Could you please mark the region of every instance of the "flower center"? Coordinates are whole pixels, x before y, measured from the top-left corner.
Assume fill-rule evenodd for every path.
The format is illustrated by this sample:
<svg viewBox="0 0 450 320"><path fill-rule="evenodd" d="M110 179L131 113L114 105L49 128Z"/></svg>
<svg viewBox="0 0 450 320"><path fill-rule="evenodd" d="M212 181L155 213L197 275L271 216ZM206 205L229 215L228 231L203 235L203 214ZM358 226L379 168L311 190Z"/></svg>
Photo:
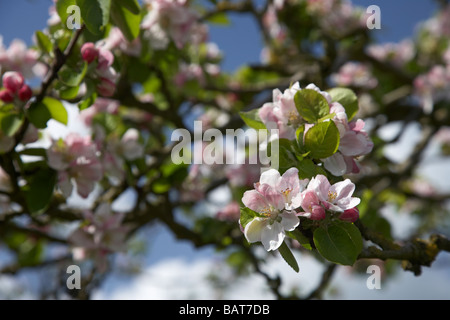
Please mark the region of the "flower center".
<svg viewBox="0 0 450 320"><path fill-rule="evenodd" d="M278 214L278 210L277 210L271 206L265 206L260 213L265 217L269 219L273 219L273 220L277 218Z"/></svg>
<svg viewBox="0 0 450 320"><path fill-rule="evenodd" d="M290 111L288 115L288 120L290 124L295 124L299 122L300 122L300 118L298 113L294 111Z"/></svg>
<svg viewBox="0 0 450 320"><path fill-rule="evenodd" d="M337 196L337 193L335 192L328 191L328 201L330 201L330 202L335 200Z"/></svg>
<svg viewBox="0 0 450 320"><path fill-rule="evenodd" d="M287 201L288 199L288 198L291 192L292 192L292 188L288 188L290 187L287 188L283 191L281 192L284 196Z"/></svg>

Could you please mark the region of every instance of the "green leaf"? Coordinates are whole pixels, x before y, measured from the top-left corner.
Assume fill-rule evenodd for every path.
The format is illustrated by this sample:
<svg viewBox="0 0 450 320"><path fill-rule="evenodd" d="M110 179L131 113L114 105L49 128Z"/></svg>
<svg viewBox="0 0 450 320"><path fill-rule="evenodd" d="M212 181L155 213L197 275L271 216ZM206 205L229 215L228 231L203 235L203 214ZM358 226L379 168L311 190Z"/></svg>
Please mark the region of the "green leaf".
<svg viewBox="0 0 450 320"><path fill-rule="evenodd" d="M75 86L71 87L65 87L60 89L59 91L59 95L61 99L66 100L70 100L76 98L78 94L79 90L79 86Z"/></svg>
<svg viewBox="0 0 450 320"><path fill-rule="evenodd" d="M84 78L85 77L88 66L87 62L84 61L81 65L75 68L67 67L69 66L64 66L58 73L59 78L62 83L70 87L75 87L80 85Z"/></svg>
<svg viewBox="0 0 450 320"><path fill-rule="evenodd" d="M24 194L27 207L31 214L38 214L44 212L47 208L51 200L56 182L56 171L49 168L41 168L38 172L29 178L27 185L23 187Z"/></svg>
<svg viewBox="0 0 450 320"><path fill-rule="evenodd" d="M293 231L285 231L288 236L293 239L298 241L302 247L308 250L312 250L312 245L311 247L310 241L302 232L297 229Z"/></svg>
<svg viewBox="0 0 450 320"><path fill-rule="evenodd" d="M257 130L262 129L266 129L266 127L262 121L261 120L258 114L259 109L254 109L247 112L242 112L244 111L239 112L239 114L245 123L250 127Z"/></svg>
<svg viewBox="0 0 450 320"><path fill-rule="evenodd" d="M307 122L312 123L317 123L319 119L323 118L329 114L329 105L326 99L319 93L314 90L310 89L304 89L297 92L294 97L294 101L297 109L299 113Z"/></svg>
<svg viewBox="0 0 450 320"><path fill-rule="evenodd" d="M230 21L228 18L227 14L222 12L223 13L218 13L208 17L207 21L213 24L226 26L229 25L230 25Z"/></svg>
<svg viewBox="0 0 450 320"><path fill-rule="evenodd" d="M28 148L23 150L22 150L17 154L24 155L33 156L46 157L46 150L48 149L42 148Z"/></svg>
<svg viewBox="0 0 450 320"><path fill-rule="evenodd" d="M298 162L297 156L296 156L299 152L298 148L295 141L291 141L287 139L282 138L282 139L275 140L269 143L267 149L271 151L270 160L271 158L271 165L278 168L280 173L283 174L287 170L292 167L297 166ZM277 143L278 141L278 153L272 146Z"/></svg>
<svg viewBox="0 0 450 320"><path fill-rule="evenodd" d="M139 14L140 14L140 6L137 0L123 0L120 2L120 6L121 5L127 9L127 10L136 15Z"/></svg>
<svg viewBox="0 0 450 320"><path fill-rule="evenodd" d="M299 272L299 267L297 262L294 256L289 248L285 242L284 241L278 249L281 255L287 263L295 272Z"/></svg>
<svg viewBox="0 0 450 320"><path fill-rule="evenodd" d="M358 103L358 99L355 93L351 89L345 88L334 88L329 90L328 90L333 102L337 102L341 104L345 109L348 119L351 120L357 113L359 108Z"/></svg>
<svg viewBox="0 0 450 320"><path fill-rule="evenodd" d="M73 5L76 5L76 0L58 0L55 4L56 10L63 24L66 25L67 19L71 13L70 10L68 14L67 9L67 8Z"/></svg>
<svg viewBox="0 0 450 320"><path fill-rule="evenodd" d="M299 162L296 166L296 167L299 171L299 178L302 179L311 179L317 175L319 174L326 175L326 171L321 167L316 164L310 159L303 159L303 160Z"/></svg>
<svg viewBox="0 0 450 320"><path fill-rule="evenodd" d="M110 14L111 0L76 0L76 4L80 7L80 13L83 20L88 30L94 34L100 34L108 23Z"/></svg>
<svg viewBox="0 0 450 320"><path fill-rule="evenodd" d="M310 155L312 158L319 159L326 158L334 154L338 150L340 138L339 131L333 121L327 121L316 124L312 127L306 132L305 139L305 145L306 149L310 151Z"/></svg>
<svg viewBox="0 0 450 320"><path fill-rule="evenodd" d="M52 53L53 51L53 45L51 41L47 35L40 31L36 31L35 34L37 42L38 47L44 52L48 53Z"/></svg>
<svg viewBox="0 0 450 320"><path fill-rule="evenodd" d="M344 265L353 265L357 258L363 247L363 243L361 235L357 227L350 223L341 221L337 221L330 225L319 227L314 231L313 236L314 244L321 255L326 259L332 262Z"/></svg>
<svg viewBox="0 0 450 320"><path fill-rule="evenodd" d="M243 229L246 225L255 218L257 217L261 217L261 215L247 207L241 207L240 210L240 223Z"/></svg>
<svg viewBox="0 0 450 320"><path fill-rule="evenodd" d="M12 113L8 114L0 113L0 128L3 133L7 136L12 137L20 128L23 122L23 117L20 115L16 113Z"/></svg>
<svg viewBox="0 0 450 320"><path fill-rule="evenodd" d="M113 2L111 9L111 17L115 25L120 29L127 40L130 41L136 39L139 34L140 30L140 26L141 18L140 11L134 13L128 9L128 6L125 6L125 2L120 4L117 2Z"/></svg>
<svg viewBox="0 0 450 320"><path fill-rule="evenodd" d="M32 123L38 128L46 128L48 120L53 119L63 124L67 125L68 117L67 111L61 102L53 98L49 97L45 97L41 102L33 103L30 107L28 111L28 117L31 123Z"/></svg>

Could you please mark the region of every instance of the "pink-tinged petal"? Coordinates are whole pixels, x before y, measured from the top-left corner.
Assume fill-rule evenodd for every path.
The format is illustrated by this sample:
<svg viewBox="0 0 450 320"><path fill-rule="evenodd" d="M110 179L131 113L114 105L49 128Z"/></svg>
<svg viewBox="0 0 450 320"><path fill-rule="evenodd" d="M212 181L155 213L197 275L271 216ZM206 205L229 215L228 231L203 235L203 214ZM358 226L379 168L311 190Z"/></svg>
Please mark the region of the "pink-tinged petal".
<svg viewBox="0 0 450 320"><path fill-rule="evenodd" d="M274 111L274 107L273 103L266 103L259 109L258 114L263 123L265 124L270 122L277 123L279 119L275 116Z"/></svg>
<svg viewBox="0 0 450 320"><path fill-rule="evenodd" d="M67 198L71 196L73 190L73 186L69 176L67 172L65 171L59 171L58 174L58 186L65 198L66 197Z"/></svg>
<svg viewBox="0 0 450 320"><path fill-rule="evenodd" d="M270 251L278 249L284 241L285 235L281 224L277 222L272 223L274 224L266 224L265 228L262 229L261 237L261 241L264 247L267 251Z"/></svg>
<svg viewBox="0 0 450 320"><path fill-rule="evenodd" d="M360 204L360 198L354 197L349 197L347 198L341 199L336 202L336 205L340 207L341 209L345 210L353 208Z"/></svg>
<svg viewBox="0 0 450 320"><path fill-rule="evenodd" d="M372 150L373 146L373 142L369 138L366 133L362 132L358 133L354 131L347 131L340 141L339 150L341 153L347 156L358 156L368 154Z"/></svg>
<svg viewBox="0 0 450 320"><path fill-rule="evenodd" d="M77 229L69 236L68 241L70 243L77 247L81 247L87 249L92 249L96 248L96 246L93 240L92 235L88 233L83 229L79 228L81 229Z"/></svg>
<svg viewBox="0 0 450 320"><path fill-rule="evenodd" d="M333 197L332 202L336 202L341 199L351 197L355 189L355 187L354 183L352 183L350 179L346 179L343 181L341 181L334 184L330 187L329 191L330 193Z"/></svg>
<svg viewBox="0 0 450 320"><path fill-rule="evenodd" d="M289 169L282 175L278 188L283 191L289 189L293 192L298 193L300 189L300 182L298 174L298 169L294 167Z"/></svg>
<svg viewBox="0 0 450 320"><path fill-rule="evenodd" d="M255 190L249 190L244 193L242 200L243 204L247 207L254 211L259 213L267 211L269 209L269 205L265 197L259 192Z"/></svg>
<svg viewBox="0 0 450 320"><path fill-rule="evenodd" d="M252 243L261 241L261 237L262 231L266 226L267 222L267 219L261 218L256 218L249 222L248 222L244 229L244 235L249 243Z"/></svg>
<svg viewBox="0 0 450 320"><path fill-rule="evenodd" d="M277 88L273 90L272 95L272 100L275 102L279 100L282 95L282 92Z"/></svg>
<svg viewBox="0 0 450 320"><path fill-rule="evenodd" d="M75 180L77 187L77 193L83 198L87 198L92 191L94 190L96 182L88 179L85 179L75 178Z"/></svg>
<svg viewBox="0 0 450 320"><path fill-rule="evenodd" d="M108 50L103 48L99 48L98 53L98 62L97 69L104 70L108 69L113 63L114 61L114 56L111 51Z"/></svg>
<svg viewBox="0 0 450 320"><path fill-rule="evenodd" d="M289 231L293 231L300 223L300 221L298 217L292 212L285 211L280 215L282 219L280 223L284 230Z"/></svg>
<svg viewBox="0 0 450 320"><path fill-rule="evenodd" d="M273 169L269 169L261 174L260 179L259 181L261 185L264 184L270 185L271 187L276 188L277 188L281 178L280 174L277 170Z"/></svg>
<svg viewBox="0 0 450 320"><path fill-rule="evenodd" d="M344 160L346 164L347 168L347 172L345 173L351 173L356 174L360 172L360 169L357 163L354 159L353 157L348 157L344 156Z"/></svg>
<svg viewBox="0 0 450 320"><path fill-rule="evenodd" d="M280 210L284 209L285 205L285 203L284 196L280 193L274 188L267 184L260 184L258 187L258 192L260 192L266 200L268 204L277 209Z"/></svg>
<svg viewBox="0 0 450 320"><path fill-rule="evenodd" d="M336 153L329 157L322 160L324 164L325 169L326 169L332 174L335 176L341 176L347 173L348 172L347 165L347 164L344 157L340 152L336 152Z"/></svg>
<svg viewBox="0 0 450 320"><path fill-rule="evenodd" d="M314 220L319 220L325 218L325 212L324 208L320 205L320 201L316 193L312 190L308 190L302 193L302 207L305 211L307 214L303 215Z"/></svg>
<svg viewBox="0 0 450 320"><path fill-rule="evenodd" d="M301 192L298 192L296 195L292 196L291 200L290 198L290 203L286 203L285 208L285 209L289 210L293 210L298 208L301 207L303 199Z"/></svg>
<svg viewBox="0 0 450 320"><path fill-rule="evenodd" d="M309 184L307 189L310 190L314 190L320 201L326 201L328 198L328 192L331 186L326 176L320 174L313 178Z"/></svg>
<svg viewBox="0 0 450 320"><path fill-rule="evenodd" d="M364 129L365 123L362 119L357 119L359 120L353 121L348 124L350 129L353 131L358 132L362 131Z"/></svg>

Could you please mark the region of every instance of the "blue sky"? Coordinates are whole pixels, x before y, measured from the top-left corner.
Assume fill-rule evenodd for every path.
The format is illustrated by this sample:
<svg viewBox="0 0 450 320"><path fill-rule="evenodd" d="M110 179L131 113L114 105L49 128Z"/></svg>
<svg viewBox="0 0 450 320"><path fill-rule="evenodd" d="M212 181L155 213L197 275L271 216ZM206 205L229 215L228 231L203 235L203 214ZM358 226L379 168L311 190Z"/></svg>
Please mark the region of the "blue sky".
<svg viewBox="0 0 450 320"><path fill-rule="evenodd" d="M230 16L232 26L212 26L210 30L210 40L217 43L225 56L223 67L226 70L233 70L245 63L259 61L262 44L261 38L257 32L257 27L253 19L244 15L234 14ZM418 21L422 21L429 17L436 9L435 2L430 0L394 0L381 0L375 1L353 0L354 4L364 7L375 4L381 8L381 16L382 30L372 30L379 41L399 41L414 34L414 29ZM172 266L176 271L175 265L179 266L185 272L199 268L207 268L211 263L209 259L214 256L214 251L210 248L195 250L189 243L175 240L172 235L163 228L153 228L148 232L153 234L151 238L152 244L146 257L146 265L161 269L165 266ZM21 38L30 45L34 31L45 28L48 15L48 8L52 4L52 0L18 0L12 1L0 0L0 33L3 37L3 44L7 45L15 38ZM410 287L419 286L426 292L434 288L426 283L438 283L434 275L427 277L427 270L423 278L416 280L408 274L400 277L409 283L405 290L415 291ZM107 290L116 289L120 282L119 280L110 280L106 285ZM436 287L437 295L446 296L443 287ZM282 261L281 268L289 274L290 270L285 269L284 261ZM352 298L365 298L357 295L357 289ZM304 270L316 266L311 262L310 267L306 266ZM163 291L152 288L163 296ZM377 293L371 293L370 297L377 297ZM202 261L197 264L188 264L194 261ZM160 269L149 269L154 273ZM308 277L308 272L304 271L303 275ZM248 296L249 300L258 296ZM165 261L171 261L171 263L164 265ZM104 293L102 297L111 297ZM174 257L181 260L173 261ZM443 283L449 283L448 278ZM406 293L397 293L398 296ZM231 297L240 297L238 294ZM345 273L341 276L345 278ZM385 298L389 296L381 296Z"/></svg>
<svg viewBox="0 0 450 320"><path fill-rule="evenodd" d="M436 10L436 1L428 0L369 0L353 0L353 4L366 8L370 5L375 4L381 8L381 20L382 26L381 30L372 30L380 41L398 41L413 34L417 22L424 20ZM240 65L247 62L258 62L262 43L261 39L257 32L257 27L255 21L247 15L234 14L230 16L232 26L212 26L210 30L211 41L216 42L225 53L224 70L233 70ZM17 0L11 1L1 0L0 5L0 33L3 37L4 44L8 44L13 38L20 38L30 44L34 31L45 28L48 15L48 9L53 0Z"/></svg>

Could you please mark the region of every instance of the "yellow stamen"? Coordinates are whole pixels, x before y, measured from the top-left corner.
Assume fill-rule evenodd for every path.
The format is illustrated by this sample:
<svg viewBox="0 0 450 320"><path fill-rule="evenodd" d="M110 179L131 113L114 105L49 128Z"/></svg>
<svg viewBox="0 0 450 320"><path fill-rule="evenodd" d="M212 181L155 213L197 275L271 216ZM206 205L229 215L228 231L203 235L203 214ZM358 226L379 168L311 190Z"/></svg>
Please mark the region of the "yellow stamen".
<svg viewBox="0 0 450 320"><path fill-rule="evenodd" d="M328 201L332 201L336 199L337 195L337 193L335 192L328 191Z"/></svg>

